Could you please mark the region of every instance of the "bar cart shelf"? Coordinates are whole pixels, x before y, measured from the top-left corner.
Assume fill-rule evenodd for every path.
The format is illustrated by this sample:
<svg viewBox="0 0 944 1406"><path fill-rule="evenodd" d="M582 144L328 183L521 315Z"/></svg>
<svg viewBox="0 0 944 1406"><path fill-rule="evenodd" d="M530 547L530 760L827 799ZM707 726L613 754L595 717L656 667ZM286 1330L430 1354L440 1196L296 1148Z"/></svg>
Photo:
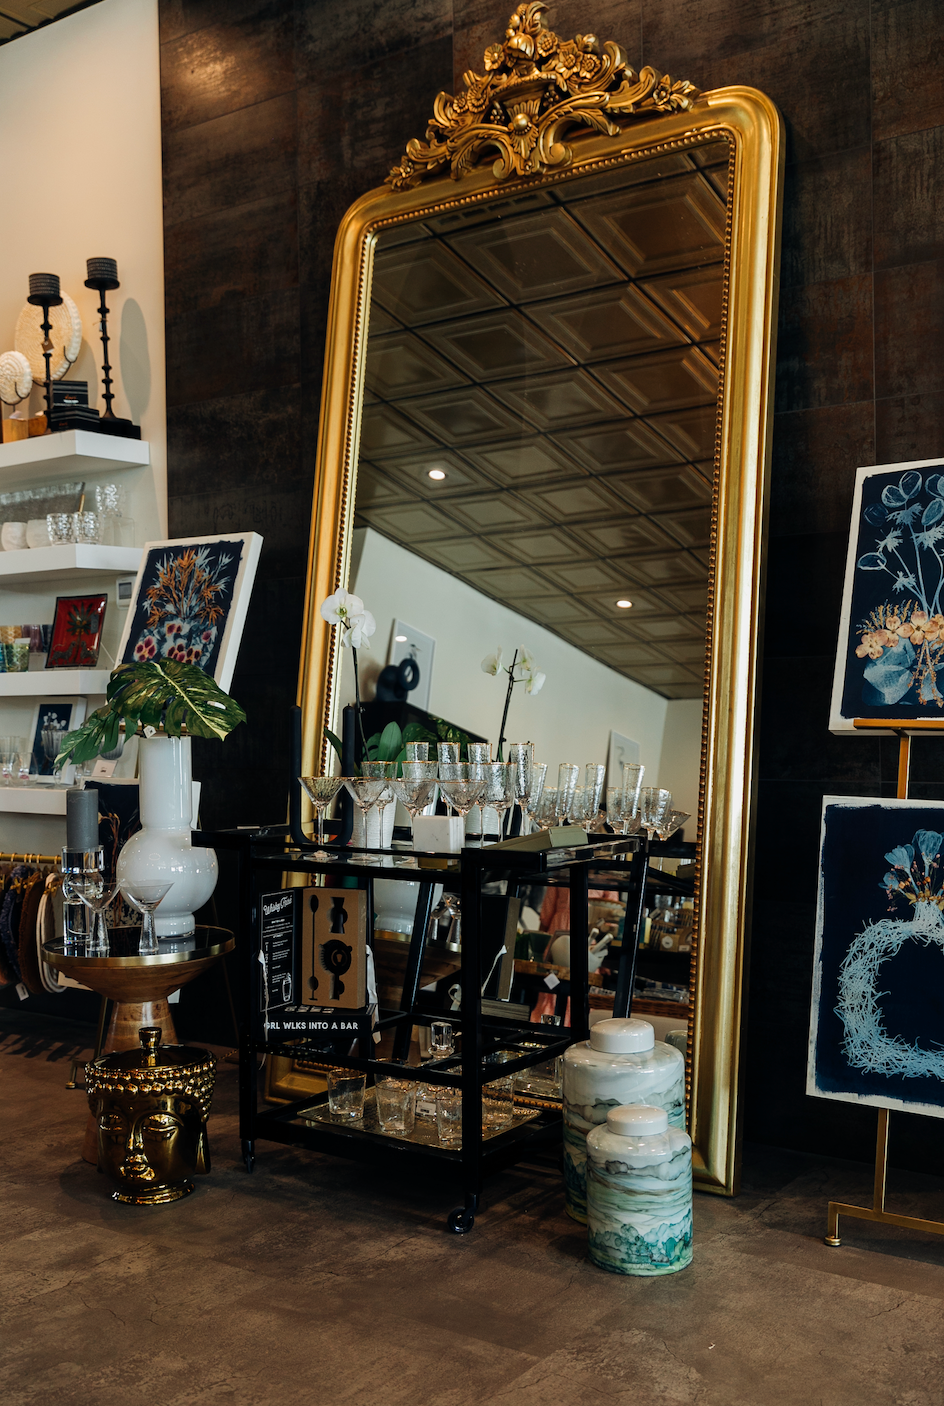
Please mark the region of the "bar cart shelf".
<svg viewBox="0 0 944 1406"><path fill-rule="evenodd" d="M236 944L243 969L240 1054L240 1138L246 1170L254 1169L257 1139L292 1145L401 1169L421 1161L461 1191L464 1201L447 1217L448 1230L461 1235L472 1229L485 1179L500 1169L561 1144L562 1120L560 1106L532 1107L495 1135L482 1136L482 1087L491 1077L516 1073L557 1057L572 1043L586 1038L589 1030L588 895L591 874L602 869L632 893L633 921L627 915L627 932L638 930L644 895L649 846L637 837L612 839L569 850L535 852L493 847L465 848L456 856L326 846L332 856L321 862L289 840L283 830L193 832L193 844L237 852L240 922ZM372 910L372 883L379 878L416 881L418 899L399 1009L380 1009L375 1030L393 1035L392 1060L375 1059L373 1039L367 1034L356 1043L357 1054L342 1053L314 1040L289 1040L261 1029L260 899L284 884L286 875L309 884L366 888L368 912ZM482 886L503 879L510 895L526 884L567 885L571 891L571 1027L532 1024L521 1008L482 998L486 956L483 944ZM312 1094L269 1111L258 1108L258 1055L280 1056L365 1071L369 1079L383 1073L462 1091L462 1147L444 1147L424 1129L411 1139L392 1137L373 1127L369 1116L361 1126L329 1122L318 1112L327 1095ZM420 998L420 975L435 886L458 894L462 913L461 1006L456 1012L430 1011ZM413 1026L446 1016L462 1038L458 1055L414 1066L406 1064ZM617 986L615 1013L628 1014L636 944L627 941ZM504 1062L496 1066L484 1062L501 1049Z"/></svg>

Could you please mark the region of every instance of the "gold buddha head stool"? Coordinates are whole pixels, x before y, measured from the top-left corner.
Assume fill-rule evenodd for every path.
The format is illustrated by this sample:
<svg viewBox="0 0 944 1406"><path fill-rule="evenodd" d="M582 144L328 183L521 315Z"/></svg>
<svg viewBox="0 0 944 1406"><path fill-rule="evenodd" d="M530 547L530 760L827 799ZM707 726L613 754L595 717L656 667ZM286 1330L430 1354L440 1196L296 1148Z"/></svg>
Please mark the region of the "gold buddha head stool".
<svg viewBox="0 0 944 1406"><path fill-rule="evenodd" d="M193 1175L211 1171L206 1125L215 1082L216 1060L207 1050L174 1045L160 1046L161 1028L144 1026L139 1032L142 1049L112 1053L87 1065L86 1075L89 1104L98 1124L98 1168L117 1184L112 1200L139 1205L161 1204L184 1198L194 1190Z"/></svg>

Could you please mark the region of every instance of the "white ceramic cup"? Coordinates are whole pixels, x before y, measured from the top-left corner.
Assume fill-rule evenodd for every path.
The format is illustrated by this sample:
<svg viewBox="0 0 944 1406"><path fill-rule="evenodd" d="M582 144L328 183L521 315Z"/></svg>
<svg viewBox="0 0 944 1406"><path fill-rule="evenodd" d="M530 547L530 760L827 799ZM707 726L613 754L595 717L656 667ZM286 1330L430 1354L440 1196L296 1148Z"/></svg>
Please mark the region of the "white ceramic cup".
<svg viewBox="0 0 944 1406"><path fill-rule="evenodd" d="M27 526L25 522L5 522L0 530L0 544L5 551L21 550L27 548Z"/></svg>

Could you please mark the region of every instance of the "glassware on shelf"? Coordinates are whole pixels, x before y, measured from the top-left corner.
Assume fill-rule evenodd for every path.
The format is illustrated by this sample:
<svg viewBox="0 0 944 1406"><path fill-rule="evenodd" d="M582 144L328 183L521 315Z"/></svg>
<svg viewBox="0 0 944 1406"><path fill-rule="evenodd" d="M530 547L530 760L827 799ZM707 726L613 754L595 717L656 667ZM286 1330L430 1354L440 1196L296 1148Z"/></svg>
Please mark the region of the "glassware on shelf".
<svg viewBox="0 0 944 1406"><path fill-rule="evenodd" d="M362 765L363 775L367 777L388 779L396 776L398 764L394 761L373 761L367 760Z"/></svg>
<svg viewBox="0 0 944 1406"><path fill-rule="evenodd" d="M491 744L487 742L468 742L466 746L468 764L472 769L469 774L477 779L483 779L484 775L482 768L492 760L491 753Z"/></svg>
<svg viewBox="0 0 944 1406"><path fill-rule="evenodd" d="M391 1075L376 1075L375 1080L375 1105L380 1126L386 1132L401 1136L407 1136L414 1131L417 1097L417 1085L415 1081L401 1079Z"/></svg>
<svg viewBox="0 0 944 1406"><path fill-rule="evenodd" d="M437 742L437 757L440 764L455 764L460 762L460 744L455 742Z"/></svg>
<svg viewBox="0 0 944 1406"><path fill-rule="evenodd" d="M395 779L388 782L394 793L410 814L411 822L411 830L416 817L430 803L436 784L435 780L420 776L421 777Z"/></svg>
<svg viewBox="0 0 944 1406"><path fill-rule="evenodd" d="M606 771L605 764L590 763L585 766L585 785L590 793L587 809L589 822L593 824L599 812Z"/></svg>
<svg viewBox="0 0 944 1406"><path fill-rule="evenodd" d="M533 809L533 817L540 829L548 829L558 824L558 794L556 789L545 787L539 799Z"/></svg>
<svg viewBox="0 0 944 1406"><path fill-rule="evenodd" d="M639 796L639 820L642 828L645 829L650 841L656 837L668 811L671 807L671 791L654 787L642 787Z"/></svg>
<svg viewBox="0 0 944 1406"><path fill-rule="evenodd" d="M499 838L503 832L505 814L515 803L515 769L512 764L500 762L488 762L484 767L486 790L483 799L483 811L486 807L497 812L499 819Z"/></svg>
<svg viewBox="0 0 944 1406"><path fill-rule="evenodd" d="M527 800L530 790L533 765L533 743L510 743L508 747L508 762L514 769L515 789L515 800L521 810L522 815L521 834L527 834Z"/></svg>
<svg viewBox="0 0 944 1406"><path fill-rule="evenodd" d="M439 785L444 798L464 820L470 811L484 799L487 786L486 777L473 774L479 769L473 764L460 764L448 767L450 774L446 779L441 779ZM457 774L451 775L454 770Z"/></svg>
<svg viewBox="0 0 944 1406"><path fill-rule="evenodd" d="M392 783L383 777L352 777L343 779L343 784L362 813L364 818L364 832L366 837L368 812L377 804L382 796L389 788Z"/></svg>
<svg viewBox="0 0 944 1406"><path fill-rule="evenodd" d="M366 1080L365 1072L344 1068L330 1068L326 1075L329 1111L333 1117L349 1122L359 1121L363 1119Z"/></svg>
<svg viewBox="0 0 944 1406"><path fill-rule="evenodd" d="M523 807L522 834L529 834L535 813L542 800L548 767L548 763L533 763L531 769L531 781L528 793Z"/></svg>
<svg viewBox="0 0 944 1406"><path fill-rule="evenodd" d="M101 522L98 512L87 510L74 513L73 540L78 544L100 544L102 539Z"/></svg>
<svg viewBox="0 0 944 1406"><path fill-rule="evenodd" d="M571 812L571 808L579 774L579 765L574 763L560 763L558 774L557 799L558 808L557 817L557 824L565 824Z"/></svg>
<svg viewBox="0 0 944 1406"><path fill-rule="evenodd" d="M679 830L691 818L691 814L677 809L669 809L666 813L662 823L657 832L660 840L665 841Z"/></svg>
<svg viewBox="0 0 944 1406"><path fill-rule="evenodd" d="M624 824L622 834L634 833L640 828L638 822L639 799L645 768L642 764L631 762L623 762L621 780L621 812Z"/></svg>
<svg viewBox="0 0 944 1406"><path fill-rule="evenodd" d="M493 1130L510 1126L514 1117L514 1075L503 1075L482 1085L482 1121L484 1130Z"/></svg>
<svg viewBox="0 0 944 1406"><path fill-rule="evenodd" d="M75 542L74 514L65 512L47 513L46 521L50 544L55 545L65 545Z"/></svg>
<svg viewBox="0 0 944 1406"><path fill-rule="evenodd" d="M105 912L114 900L118 890L117 881L108 877L102 868L88 869L73 879L73 886L75 893L90 911L92 924L86 951L88 956L109 956L110 948Z"/></svg>
<svg viewBox="0 0 944 1406"><path fill-rule="evenodd" d="M127 882L120 886L122 894L133 907L142 914L142 930L138 948L139 955L155 955L160 951L154 923L154 912L164 898L173 886L173 882Z"/></svg>
<svg viewBox="0 0 944 1406"><path fill-rule="evenodd" d="M405 744L406 761L421 761L425 762L429 760L429 742L410 742Z"/></svg>
<svg viewBox="0 0 944 1406"><path fill-rule="evenodd" d="M318 777L300 777L299 780L316 812L318 832L318 848L313 857L323 862L330 857L324 849L324 820L326 808L333 802L343 783L343 778L332 776L320 776Z"/></svg>
<svg viewBox="0 0 944 1406"><path fill-rule="evenodd" d="M580 826L585 829L589 826L593 813L591 809L593 798L593 790L583 785L579 785L574 788L569 810L569 819L571 824Z"/></svg>
<svg viewBox="0 0 944 1406"><path fill-rule="evenodd" d="M44 754L53 767L53 777L56 784L61 784L61 769L55 767L55 761L61 750L63 740L66 735L67 730L53 726L44 726L41 730L41 737Z"/></svg>
<svg viewBox="0 0 944 1406"><path fill-rule="evenodd" d="M455 1053L455 1033L453 1025L449 1021L435 1020L430 1022L430 1034L429 1057L436 1059L448 1058Z"/></svg>
<svg viewBox="0 0 944 1406"><path fill-rule="evenodd" d="M437 1089L436 1100L436 1113L437 1131L440 1144L445 1147L460 1148L462 1143L462 1096L460 1091L444 1087Z"/></svg>

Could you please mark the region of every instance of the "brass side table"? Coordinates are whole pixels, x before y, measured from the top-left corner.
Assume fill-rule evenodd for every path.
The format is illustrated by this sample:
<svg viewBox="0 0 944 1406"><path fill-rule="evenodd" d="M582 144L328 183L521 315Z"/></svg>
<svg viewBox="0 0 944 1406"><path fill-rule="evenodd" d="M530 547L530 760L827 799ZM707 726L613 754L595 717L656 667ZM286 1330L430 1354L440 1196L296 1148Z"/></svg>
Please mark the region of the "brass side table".
<svg viewBox="0 0 944 1406"><path fill-rule="evenodd" d="M49 965L115 1003L102 1049L102 1054L139 1048L139 1030L143 1027L160 1027L162 1044L179 1044L167 998L171 993L199 976L233 948L236 941L232 933L222 928L199 926L195 930L195 945L191 950L162 953L146 956L83 956L66 953L61 939L43 944L43 956ZM94 1119L90 1113L82 1151L85 1160L97 1165L97 1131Z"/></svg>

